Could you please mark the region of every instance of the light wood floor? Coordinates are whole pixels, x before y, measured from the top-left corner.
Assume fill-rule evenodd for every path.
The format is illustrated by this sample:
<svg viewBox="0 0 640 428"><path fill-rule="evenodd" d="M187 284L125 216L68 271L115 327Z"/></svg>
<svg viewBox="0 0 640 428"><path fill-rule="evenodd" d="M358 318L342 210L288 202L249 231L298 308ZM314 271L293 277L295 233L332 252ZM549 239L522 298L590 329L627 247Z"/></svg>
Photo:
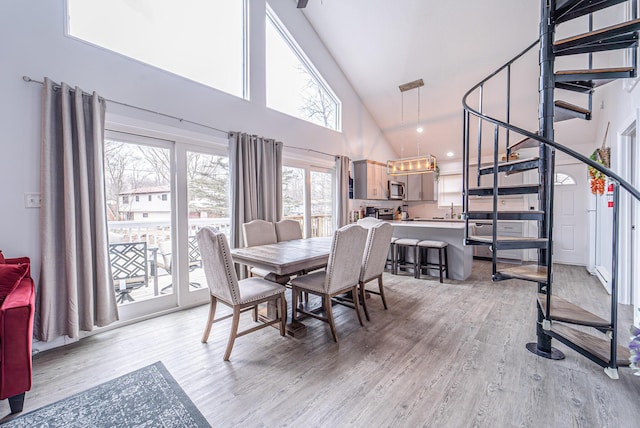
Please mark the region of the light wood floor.
<svg viewBox="0 0 640 428"><path fill-rule="evenodd" d="M308 335L300 339L280 337L275 329L266 329L238 339L229 363L221 361L231 320L215 324L208 344L199 343L208 311L206 305L96 335L71 345L40 353L34 359L34 385L25 400L27 412L156 361L161 360L213 427L291 426L510 427L638 427L640 423L640 379L627 368L620 369L620 380L609 380L600 367L558 343L553 343L567 355L564 361L551 361L534 356L525 349L526 342L535 341L535 284L514 280L491 284L488 262L474 262L473 276L467 281L416 280L407 276L385 275L389 311L384 311L377 295L368 300L372 321L360 327L352 310L335 306L339 344L333 343L328 325L307 319ZM604 290L583 268L558 266L555 272L555 293L607 317L608 299ZM620 340L626 343L632 316L630 307L620 306ZM0 415L8 414L8 401L0 401ZM251 323L250 313L242 315L244 327Z"/></svg>

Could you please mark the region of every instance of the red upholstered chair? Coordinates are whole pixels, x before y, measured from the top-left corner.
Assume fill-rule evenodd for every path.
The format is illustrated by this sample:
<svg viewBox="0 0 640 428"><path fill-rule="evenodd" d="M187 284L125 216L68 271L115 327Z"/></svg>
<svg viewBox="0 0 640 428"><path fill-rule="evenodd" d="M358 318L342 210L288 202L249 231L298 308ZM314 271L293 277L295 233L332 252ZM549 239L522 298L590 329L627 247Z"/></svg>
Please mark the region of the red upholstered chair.
<svg viewBox="0 0 640 428"><path fill-rule="evenodd" d="M5 259L0 251L0 399L8 398L12 414L23 410L25 391L30 390L32 381L32 339L34 315L35 291L34 283L30 276L30 260L26 257L21 258Z"/></svg>

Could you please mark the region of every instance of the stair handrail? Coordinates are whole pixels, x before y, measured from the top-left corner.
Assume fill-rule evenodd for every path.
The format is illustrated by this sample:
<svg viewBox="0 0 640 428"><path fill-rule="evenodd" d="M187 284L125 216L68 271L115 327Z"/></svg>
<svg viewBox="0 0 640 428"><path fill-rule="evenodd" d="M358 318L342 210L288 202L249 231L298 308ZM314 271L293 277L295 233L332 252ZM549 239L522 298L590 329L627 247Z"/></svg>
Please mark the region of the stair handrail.
<svg viewBox="0 0 640 428"><path fill-rule="evenodd" d="M610 169L599 163L585 156L566 146L519 127L492 117L482 113L469 106L467 99L471 94L500 72L511 65L517 60L538 44L540 40L537 40L501 67L492 73L465 93L462 100L463 109L469 112L479 118L516 133L532 139L558 150L590 166L619 183L619 185L629 192L636 200L640 201L640 191L624 179Z"/></svg>

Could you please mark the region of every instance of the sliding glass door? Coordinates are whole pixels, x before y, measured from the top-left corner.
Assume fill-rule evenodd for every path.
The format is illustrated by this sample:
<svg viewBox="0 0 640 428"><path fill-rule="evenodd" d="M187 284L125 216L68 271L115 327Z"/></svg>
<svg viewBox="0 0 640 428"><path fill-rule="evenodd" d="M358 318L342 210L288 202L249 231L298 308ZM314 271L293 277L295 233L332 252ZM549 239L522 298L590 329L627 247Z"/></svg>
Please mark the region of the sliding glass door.
<svg viewBox="0 0 640 428"><path fill-rule="evenodd" d="M329 236L333 233L334 191L334 169L316 167L287 165L283 167L282 199L283 203L283 218L296 220L301 223L305 237Z"/></svg>
<svg viewBox="0 0 640 428"><path fill-rule="evenodd" d="M170 142L143 137L109 132L105 140L104 165L110 265L113 285L119 307L120 319L126 319L174 307L176 300L172 287L174 273L171 268L170 251L165 250L174 233L175 193L173 176L175 160L174 145Z"/></svg>
<svg viewBox="0 0 640 428"><path fill-rule="evenodd" d="M109 131L105 143L105 172L110 262L114 291L117 297L120 319L127 320L175 308L207 303L209 294L195 234L203 227L212 226L229 233L229 184L228 157L224 149L216 153L210 146L189 144Z"/></svg>

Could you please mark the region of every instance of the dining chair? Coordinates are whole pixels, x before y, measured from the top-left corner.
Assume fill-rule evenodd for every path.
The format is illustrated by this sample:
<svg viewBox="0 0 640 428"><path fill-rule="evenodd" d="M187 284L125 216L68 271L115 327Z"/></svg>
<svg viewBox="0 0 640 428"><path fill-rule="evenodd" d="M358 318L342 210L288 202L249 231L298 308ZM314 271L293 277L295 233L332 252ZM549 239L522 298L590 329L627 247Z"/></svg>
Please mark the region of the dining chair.
<svg viewBox="0 0 640 428"><path fill-rule="evenodd" d="M274 223L259 219L256 219L242 225L245 244L246 247L258 246L261 245L274 244L278 242ZM278 275L265 269L250 267L250 274L253 276L257 276L281 284L285 284L289 282L291 276L285 275Z"/></svg>
<svg viewBox="0 0 640 428"><path fill-rule="evenodd" d="M382 222L383 221L374 217L365 217L358 220L357 219L357 224L367 229L373 226Z"/></svg>
<svg viewBox="0 0 640 428"><path fill-rule="evenodd" d="M365 297L366 292L380 296L385 310L387 310L387 305L385 296L382 276L387 262L387 257L392 238L393 227L390 223L380 222L369 228L368 234L359 281L359 293L360 297L367 321L371 320L370 319ZM376 279L378 283L378 291L366 290L366 284Z"/></svg>
<svg viewBox="0 0 640 428"><path fill-rule="evenodd" d="M322 300L322 306L325 316L318 315L295 305L292 312L293 323L297 322L297 313L301 313L320 320L329 324L334 341L338 341L332 310L332 297L351 291L353 296L357 296L357 291L365 246L368 234L367 230L355 224L350 224L339 229L333 234L332 244L326 269L299 276L292 280L292 302L298 302L299 292L306 292L319 296ZM358 320L361 326L363 325L358 303L358 299L354 299L354 304Z"/></svg>
<svg viewBox="0 0 640 428"><path fill-rule="evenodd" d="M231 317L233 318L231 330L223 360L228 362L236 338L269 326L278 323L280 328L280 335L285 337L287 306L285 296L285 287L279 284L256 277L238 280L234 267L226 236L212 227L203 227L197 234L197 240L201 255L205 275L210 292L210 308L206 326L201 342L207 343L213 323ZM257 307L259 303L272 301L279 308L278 316L274 319L243 331L238 332L240 313ZM215 319L216 306L218 301L232 308L234 314Z"/></svg>
<svg viewBox="0 0 640 428"><path fill-rule="evenodd" d="M302 230L299 222L294 220L288 219L284 219L275 223L276 234L278 242L299 239L303 239Z"/></svg>

